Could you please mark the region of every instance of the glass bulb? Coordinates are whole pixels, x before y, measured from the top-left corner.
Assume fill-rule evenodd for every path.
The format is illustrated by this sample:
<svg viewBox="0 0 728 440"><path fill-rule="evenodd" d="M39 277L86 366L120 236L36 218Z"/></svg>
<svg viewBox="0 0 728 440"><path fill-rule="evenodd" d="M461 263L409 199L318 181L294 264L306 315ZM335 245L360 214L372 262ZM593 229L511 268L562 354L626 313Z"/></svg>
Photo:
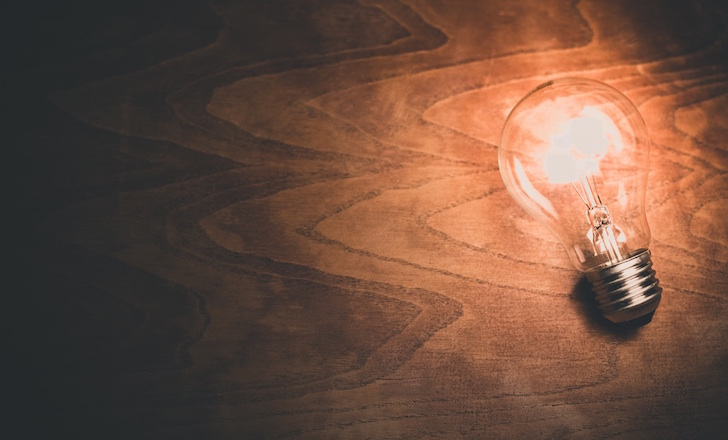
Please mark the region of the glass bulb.
<svg viewBox="0 0 728 440"><path fill-rule="evenodd" d="M613 322L625 322L640 318L649 320L659 304L661 291L653 269L649 250L650 232L645 213L645 195L648 173L650 144L645 124L636 107L619 91L601 82L579 78L564 78L543 83L521 99L508 116L501 135L498 152L501 175L510 194L524 210L553 232L564 245L573 264L586 274L603 315Z"/></svg>

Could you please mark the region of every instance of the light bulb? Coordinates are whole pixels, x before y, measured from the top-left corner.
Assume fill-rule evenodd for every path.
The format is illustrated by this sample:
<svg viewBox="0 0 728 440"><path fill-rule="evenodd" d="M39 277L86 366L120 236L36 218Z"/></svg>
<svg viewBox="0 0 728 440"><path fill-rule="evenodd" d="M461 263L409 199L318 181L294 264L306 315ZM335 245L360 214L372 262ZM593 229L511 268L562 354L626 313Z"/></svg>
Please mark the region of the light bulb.
<svg viewBox="0 0 728 440"><path fill-rule="evenodd" d="M602 314L612 322L621 323L638 319L649 321L660 302L661 291L653 269L649 250L650 232L645 213L645 195L648 173L650 144L645 124L636 107L619 91L601 82L579 78L565 78L547 82L534 89L516 104L505 122L499 143L498 156L501 175L510 194L523 209L554 233L564 245L572 263L586 275Z"/></svg>

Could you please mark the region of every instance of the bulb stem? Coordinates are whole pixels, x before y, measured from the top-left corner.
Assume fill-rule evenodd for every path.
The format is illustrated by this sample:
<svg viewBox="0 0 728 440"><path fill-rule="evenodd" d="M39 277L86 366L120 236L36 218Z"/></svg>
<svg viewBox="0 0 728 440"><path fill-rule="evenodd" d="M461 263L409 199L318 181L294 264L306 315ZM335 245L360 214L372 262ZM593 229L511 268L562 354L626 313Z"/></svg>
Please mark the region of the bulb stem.
<svg viewBox="0 0 728 440"><path fill-rule="evenodd" d="M609 320L616 323L624 323L645 317L650 319L660 302L662 289L652 267L651 254L648 249L641 249L629 257L615 264L593 270L586 273L587 279L590 283L599 307L603 315Z"/></svg>

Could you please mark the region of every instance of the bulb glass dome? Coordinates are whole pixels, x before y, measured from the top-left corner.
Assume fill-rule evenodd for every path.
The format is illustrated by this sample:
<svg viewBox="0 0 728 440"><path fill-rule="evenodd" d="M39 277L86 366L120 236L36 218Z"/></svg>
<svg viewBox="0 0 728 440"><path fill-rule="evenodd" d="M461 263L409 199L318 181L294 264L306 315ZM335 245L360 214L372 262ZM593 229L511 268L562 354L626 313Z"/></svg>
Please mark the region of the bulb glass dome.
<svg viewBox="0 0 728 440"><path fill-rule="evenodd" d="M508 117L502 132L498 153L500 169L508 191L521 207L546 226L562 241L574 265L583 271L616 262L649 246L650 233L645 214L645 194L648 173L650 144L644 121L635 106L621 93L608 85L588 79L566 78L545 83L532 91L517 104ZM609 231L600 232L598 227L606 220L610 221Z"/></svg>

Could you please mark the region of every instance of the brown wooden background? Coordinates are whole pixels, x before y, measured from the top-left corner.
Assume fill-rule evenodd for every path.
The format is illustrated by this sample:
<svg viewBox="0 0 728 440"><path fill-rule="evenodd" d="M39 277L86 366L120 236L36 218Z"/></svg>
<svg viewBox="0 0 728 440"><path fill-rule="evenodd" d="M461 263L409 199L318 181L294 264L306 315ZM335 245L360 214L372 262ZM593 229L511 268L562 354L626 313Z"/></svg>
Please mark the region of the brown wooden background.
<svg viewBox="0 0 728 440"><path fill-rule="evenodd" d="M728 433L728 89L726 8L717 1L323 1L216 1L206 2L22 2L6 10L4 151L8 185L4 326L6 400L15 408L8 416L27 438L658 438L724 438ZM528 90L547 79L569 75L600 79L620 89L640 107L654 141L648 217L653 230L653 259L665 293L651 324L632 331L611 327L595 313L580 276L557 243L510 200L497 170L496 143L507 112Z"/></svg>

